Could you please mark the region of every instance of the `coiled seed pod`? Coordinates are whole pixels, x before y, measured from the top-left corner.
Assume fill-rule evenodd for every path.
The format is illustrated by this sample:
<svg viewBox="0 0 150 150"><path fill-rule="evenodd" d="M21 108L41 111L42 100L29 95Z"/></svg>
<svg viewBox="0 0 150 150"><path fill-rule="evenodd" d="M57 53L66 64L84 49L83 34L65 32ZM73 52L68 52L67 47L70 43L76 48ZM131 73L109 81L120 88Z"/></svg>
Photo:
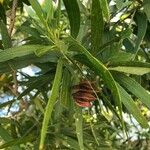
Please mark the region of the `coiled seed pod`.
<svg viewBox="0 0 150 150"><path fill-rule="evenodd" d="M73 92L72 94L73 98L74 99L76 104L81 107L91 107L92 105L93 104L91 102L95 101L97 99L96 94L98 92L99 92L96 88L94 84L95 83L87 80L83 80L85 81L81 81L78 85L74 85L72 88Z"/></svg>

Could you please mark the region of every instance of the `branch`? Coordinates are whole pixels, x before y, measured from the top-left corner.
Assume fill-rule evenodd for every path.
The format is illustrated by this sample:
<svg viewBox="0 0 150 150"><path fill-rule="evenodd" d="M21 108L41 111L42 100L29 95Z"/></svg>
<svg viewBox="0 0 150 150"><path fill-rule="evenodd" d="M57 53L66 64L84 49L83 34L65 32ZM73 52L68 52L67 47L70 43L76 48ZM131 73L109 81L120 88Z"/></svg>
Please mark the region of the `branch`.
<svg viewBox="0 0 150 150"><path fill-rule="evenodd" d="M17 4L18 6L18 0L14 0L12 6L12 8L10 18L10 23L9 27L8 32L10 36L10 38L14 27L14 26L16 14Z"/></svg>
<svg viewBox="0 0 150 150"><path fill-rule="evenodd" d="M10 36L11 37L15 22L16 14L17 7L18 3L18 0L13 0L12 9L11 8L10 22L9 29L8 27L8 32ZM17 73L16 70L13 70L13 74L11 75L13 75L14 83L14 91L17 95L18 91L18 85L16 73Z"/></svg>

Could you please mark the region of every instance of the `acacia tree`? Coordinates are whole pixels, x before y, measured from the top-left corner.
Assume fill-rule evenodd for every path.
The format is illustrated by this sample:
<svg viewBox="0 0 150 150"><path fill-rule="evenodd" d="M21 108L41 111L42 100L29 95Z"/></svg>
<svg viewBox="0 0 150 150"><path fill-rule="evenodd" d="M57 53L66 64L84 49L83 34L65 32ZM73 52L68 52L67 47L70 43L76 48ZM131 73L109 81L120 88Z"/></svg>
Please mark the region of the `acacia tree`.
<svg viewBox="0 0 150 150"><path fill-rule="evenodd" d="M150 104L149 84L150 60L149 44L150 14L149 10L150 4L150 0L116 0L112 1L108 0L59 0L55 1L49 0L45 0L41 3L31 0L0 0L0 26L1 32L0 49L0 84L2 101L0 103L1 114L0 115L0 137L1 149L13 149L17 150L22 149L71 149L80 150L119 149L136 149L147 148L149 143L143 145L142 141L143 135L148 142L149 136L149 129L146 134L137 131L138 139L135 143L130 140L134 134L130 136L131 127L136 123L135 128L139 125L143 128L149 128L148 122L149 118L147 114ZM32 76L22 69L29 66L35 70ZM132 120L137 120L130 123L124 119L126 115ZM1 115L5 111L5 115Z"/></svg>

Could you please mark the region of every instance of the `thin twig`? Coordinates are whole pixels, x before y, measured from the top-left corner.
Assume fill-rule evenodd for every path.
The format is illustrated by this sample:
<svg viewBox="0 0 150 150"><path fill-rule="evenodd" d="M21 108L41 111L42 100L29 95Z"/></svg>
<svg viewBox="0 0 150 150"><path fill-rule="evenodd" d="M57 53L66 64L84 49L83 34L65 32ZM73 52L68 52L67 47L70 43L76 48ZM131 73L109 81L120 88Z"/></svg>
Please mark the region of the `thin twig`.
<svg viewBox="0 0 150 150"><path fill-rule="evenodd" d="M13 92L15 96L18 96L19 95L18 90L18 86L17 75L17 71L13 69L13 67L9 64L8 64L10 67L12 71L13 78L14 82Z"/></svg>
<svg viewBox="0 0 150 150"><path fill-rule="evenodd" d="M10 20L10 24L8 30L8 32L10 36L11 37L15 22L16 14L16 12L18 4L18 0L13 0L12 8L11 11ZM18 88L17 75L16 76L17 72L17 71L13 69L12 68L13 73L12 73L14 81L14 89L15 95L18 95Z"/></svg>
<svg viewBox="0 0 150 150"><path fill-rule="evenodd" d="M9 27L8 32L10 36L11 37L14 26L16 15L16 11L18 3L18 0L13 0L12 8L10 18L10 23Z"/></svg>
<svg viewBox="0 0 150 150"><path fill-rule="evenodd" d="M14 83L14 90L17 95L18 95L18 86L17 75L17 71L15 70L12 75L13 75Z"/></svg>

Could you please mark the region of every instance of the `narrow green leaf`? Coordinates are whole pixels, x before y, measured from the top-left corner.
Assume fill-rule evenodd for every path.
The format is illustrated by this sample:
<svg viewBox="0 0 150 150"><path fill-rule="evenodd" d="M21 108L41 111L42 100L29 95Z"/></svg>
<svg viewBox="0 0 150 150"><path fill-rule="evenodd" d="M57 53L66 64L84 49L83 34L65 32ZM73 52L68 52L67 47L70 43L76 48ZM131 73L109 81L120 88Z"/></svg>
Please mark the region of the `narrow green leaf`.
<svg viewBox="0 0 150 150"><path fill-rule="evenodd" d="M91 17L91 46L92 52L93 54L97 54L97 53L100 49L100 48L102 45L102 37L104 28L104 24L102 12L100 0L92 0L92 4Z"/></svg>
<svg viewBox="0 0 150 150"><path fill-rule="evenodd" d="M112 111L114 115L120 119L120 118L118 115L117 111L113 106L108 98L102 93L101 94L108 108ZM120 120L120 121L121 121L122 120Z"/></svg>
<svg viewBox="0 0 150 150"><path fill-rule="evenodd" d="M0 5L0 11L1 9L0 14L0 19L3 20L3 21L6 25L6 10L3 4L1 2Z"/></svg>
<svg viewBox="0 0 150 150"><path fill-rule="evenodd" d="M40 98L36 97L34 100L34 102L36 106L37 109L40 110L44 115L44 109L42 105L42 103Z"/></svg>
<svg viewBox="0 0 150 150"><path fill-rule="evenodd" d="M71 76L70 71L69 73L68 69L65 68L63 72L62 84L60 96L62 105L68 108L69 108L70 104L70 99L71 101L70 96L70 90Z"/></svg>
<svg viewBox="0 0 150 150"><path fill-rule="evenodd" d="M45 140L48 127L49 122L51 118L52 111L58 96L60 83L61 82L62 70L63 64L61 59L61 57L58 61L56 72L53 85L52 87L51 94L48 101L47 105L45 109L44 118L42 124L41 135L39 149L42 150L43 150L44 146L44 144Z"/></svg>
<svg viewBox="0 0 150 150"><path fill-rule="evenodd" d="M2 108L7 106L10 105L16 101L15 99L13 100L2 103L0 103L0 109L2 109Z"/></svg>
<svg viewBox="0 0 150 150"><path fill-rule="evenodd" d="M150 68L138 67L133 67L123 66L120 66L116 67L109 67L109 70L114 70L115 71L127 73L132 74L138 75L142 75L150 72Z"/></svg>
<svg viewBox="0 0 150 150"><path fill-rule="evenodd" d="M112 63L117 62L121 62L122 60L126 61L130 61L133 57L134 55L130 53L122 52L120 52L116 54L111 57L110 57L108 61Z"/></svg>
<svg viewBox="0 0 150 150"><path fill-rule="evenodd" d="M41 49L37 49L35 52L36 55L40 57L41 56L45 54L51 50L54 50L55 46L48 46Z"/></svg>
<svg viewBox="0 0 150 150"><path fill-rule="evenodd" d="M68 148L72 148L74 150L80 150L79 144L78 143L76 139L75 141L75 139L68 136L63 135L61 136L62 144Z"/></svg>
<svg viewBox="0 0 150 150"><path fill-rule="evenodd" d="M83 128L82 121L83 123L82 112L82 108L78 107L76 107L75 118L76 132L79 145L80 149L80 150L84 150L83 139Z"/></svg>
<svg viewBox="0 0 150 150"><path fill-rule="evenodd" d="M143 0L143 2L144 6L143 4L144 10L145 14L146 12L147 18L149 21L150 23L150 1L148 0Z"/></svg>
<svg viewBox="0 0 150 150"><path fill-rule="evenodd" d="M32 1L34 0L29 0L30 3L32 7L41 21L43 23L45 23L45 20L43 11L40 5L37 0Z"/></svg>
<svg viewBox="0 0 150 150"><path fill-rule="evenodd" d="M0 117L0 124L15 124L17 127L17 121L15 121L12 119L4 117ZM11 140L11 139L10 138L10 140Z"/></svg>
<svg viewBox="0 0 150 150"><path fill-rule="evenodd" d="M139 98L139 100L145 104L149 109L150 107L150 94L148 94L148 92L137 82L128 76L127 76L123 74L117 74L115 77L116 80L122 85L126 88L133 94L138 98Z"/></svg>
<svg viewBox="0 0 150 150"><path fill-rule="evenodd" d="M41 75L43 76L38 76L37 79L33 80L35 79L32 79L31 83L30 83L26 86L29 86L19 95L17 99L20 99L24 96L28 94L33 90L36 89L40 90L39 85L39 83L41 87L49 81L53 79L51 79L52 77L53 76Z"/></svg>
<svg viewBox="0 0 150 150"><path fill-rule="evenodd" d="M28 25L23 25L21 26L20 26L18 30L22 32L30 35L36 39L40 39L41 41L41 35L39 31L35 28L32 27Z"/></svg>
<svg viewBox="0 0 150 150"><path fill-rule="evenodd" d="M150 72L150 63L143 62L133 61L123 61L117 62L118 61L114 62L111 62L107 65L111 66L107 69L112 70L114 70L115 71L129 73L131 74L142 75L147 73Z"/></svg>
<svg viewBox="0 0 150 150"><path fill-rule="evenodd" d="M9 135L9 134L6 129L4 129L1 125L0 127L0 135L2 139L6 142L8 142L12 140L14 139ZM12 146L11 149L14 150L19 150L21 149L17 146L10 145ZM0 149L2 149L3 144L2 146L1 144Z"/></svg>
<svg viewBox="0 0 150 150"><path fill-rule="evenodd" d="M61 12L62 0L58 0L58 5L55 15L56 13L57 26L59 26L61 14Z"/></svg>
<svg viewBox="0 0 150 150"><path fill-rule="evenodd" d="M73 38L69 38L71 45L72 44L70 48L70 50L77 50L81 52L86 56L86 60L89 62L85 64L88 65L91 69L95 71L95 73L101 77L102 77L102 78L108 87L111 91L115 101L116 105L118 106L121 117L122 119L122 110L120 96L117 85L116 84L116 83L108 69L98 60L94 57L81 45L74 39ZM77 60L82 62L82 59L79 59Z"/></svg>
<svg viewBox="0 0 150 150"><path fill-rule="evenodd" d="M55 126L58 132L61 130L61 125L62 124L58 123L60 120L61 122L62 117L61 119L63 111L64 110L62 104L61 106L60 98L56 103L53 109L54 110L53 113L54 111L53 116L53 122L58 122L56 123L56 125Z"/></svg>
<svg viewBox="0 0 150 150"><path fill-rule="evenodd" d="M147 121L141 113L140 110L134 102L130 95L118 84L118 86L117 84L120 93L121 99L121 100L125 106L128 110L133 116L137 121L143 128L148 128L149 126Z"/></svg>
<svg viewBox="0 0 150 150"><path fill-rule="evenodd" d="M6 141L12 140L12 138L9 134L6 129L4 129L1 125L0 127L0 132L1 134L0 135L3 140Z"/></svg>
<svg viewBox="0 0 150 150"><path fill-rule="evenodd" d="M100 0L102 8L103 15L107 22L108 20L109 22L110 17L109 8L107 0Z"/></svg>
<svg viewBox="0 0 150 150"><path fill-rule="evenodd" d="M135 58L137 54L141 43L145 35L147 28L147 19L145 14L143 13L138 13L136 16L137 20L138 30L137 39L135 43L135 49L134 47L135 57L133 58Z"/></svg>
<svg viewBox="0 0 150 150"><path fill-rule="evenodd" d="M2 39L2 44L3 42L4 49L10 48L12 46L11 42L11 38L10 38L6 25L2 22L4 21L0 20L0 27Z"/></svg>
<svg viewBox="0 0 150 150"><path fill-rule="evenodd" d="M50 20L53 19L54 12L53 5L53 1L51 0L44 0L43 5L42 3L42 8L44 11L45 13L46 11L46 20L48 24L52 21Z"/></svg>
<svg viewBox="0 0 150 150"><path fill-rule="evenodd" d="M47 47L52 48L48 46L38 45L23 45L25 46L14 47L4 50L6 51L1 51L0 54L0 62L8 61L9 60L13 59L17 57L20 57L25 56L31 54L35 54L33 53L37 51L37 50L46 48L47 50Z"/></svg>
<svg viewBox="0 0 150 150"><path fill-rule="evenodd" d="M63 0L65 7L66 8L69 19L71 30L71 35L75 38L76 38L79 32L80 26L80 12L79 7L77 1L78 0Z"/></svg>
<svg viewBox="0 0 150 150"><path fill-rule="evenodd" d="M110 62L108 65L112 67L124 66L127 67L137 67L150 68L150 63L137 61L122 61L118 62Z"/></svg>
<svg viewBox="0 0 150 150"><path fill-rule="evenodd" d="M39 57L35 56L35 54L27 55L19 57L14 58L13 60L9 60L4 62L0 62L0 74L10 72L12 71L12 68L14 70L26 67L26 66L37 63L41 63L54 62L56 63L58 59L59 54L53 51L49 51L51 52L46 54L46 55Z"/></svg>
<svg viewBox="0 0 150 150"><path fill-rule="evenodd" d="M16 139L13 140L12 138L12 140L7 142L7 143L2 144L0 147L0 149L2 149L6 148L11 147L12 150L19 150L23 149L18 147L15 145L23 144L29 142L31 142L36 138L32 135L28 135L30 136L27 136Z"/></svg>

